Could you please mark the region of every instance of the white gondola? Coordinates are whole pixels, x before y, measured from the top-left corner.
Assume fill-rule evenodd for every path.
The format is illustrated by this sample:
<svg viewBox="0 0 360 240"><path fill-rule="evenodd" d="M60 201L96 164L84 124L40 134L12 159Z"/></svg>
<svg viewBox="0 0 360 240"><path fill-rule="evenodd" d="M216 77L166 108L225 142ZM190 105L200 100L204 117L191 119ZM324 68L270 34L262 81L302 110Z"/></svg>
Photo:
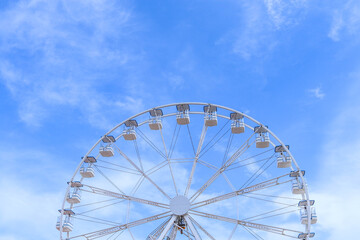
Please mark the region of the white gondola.
<svg viewBox="0 0 360 240"><path fill-rule="evenodd" d="M234 134L244 133L245 131L245 127L244 118L242 114L238 113L231 113L230 116L231 121L232 119L231 128L231 132Z"/></svg>
<svg viewBox="0 0 360 240"><path fill-rule="evenodd" d="M308 215L306 209L307 208L302 208L301 210L300 208L301 223L303 224L307 224L308 222ZM311 210L311 216L310 218L311 224L316 224L317 222L317 217L316 212L314 207L312 207Z"/></svg>
<svg viewBox="0 0 360 240"><path fill-rule="evenodd" d="M206 105L208 106L204 106L204 111L205 115L204 116L205 126L209 127L216 126L217 126L218 121L217 118L217 108L216 106Z"/></svg>
<svg viewBox="0 0 360 240"><path fill-rule="evenodd" d="M156 117L149 120L149 126L151 130L158 130L162 129L162 123L160 118L158 117Z"/></svg>
<svg viewBox="0 0 360 240"><path fill-rule="evenodd" d="M158 130L162 129L161 115L162 117L163 115L163 113L161 109L153 109L149 111L150 115L149 126L151 130Z"/></svg>
<svg viewBox="0 0 360 240"><path fill-rule="evenodd" d="M277 167L280 168L287 168L291 167L291 165L292 161L290 156L287 156L281 155L277 157Z"/></svg>
<svg viewBox="0 0 360 240"><path fill-rule="evenodd" d="M93 168L89 166L88 167L82 166L80 169L80 173L83 178L91 178L95 176L95 172Z"/></svg>
<svg viewBox="0 0 360 240"><path fill-rule="evenodd" d="M288 154L285 149L282 145L278 145L280 146L276 146L274 150L276 151L274 152L278 154L277 161L277 167L280 168L287 168L291 167L292 160L290 156ZM288 149L289 149L289 145L284 146Z"/></svg>
<svg viewBox="0 0 360 240"><path fill-rule="evenodd" d="M298 236L299 239L301 239L305 240L308 235L309 238L313 238L315 235L315 233L313 232L309 232L311 233L300 233Z"/></svg>
<svg viewBox="0 0 360 240"><path fill-rule="evenodd" d="M258 126L254 128L255 135L256 141L255 139L256 144L256 148L265 148L269 147L270 143L269 134L267 130L267 126L263 127L264 126Z"/></svg>
<svg viewBox="0 0 360 240"><path fill-rule="evenodd" d="M67 196L66 201L71 204L75 204L80 203L81 199L81 194L80 189L76 187L75 189L74 187L72 192L69 191L68 195Z"/></svg>
<svg viewBox="0 0 360 240"><path fill-rule="evenodd" d="M298 182L297 179L294 179L292 183L292 193L295 194L301 194L305 193L305 191L302 183Z"/></svg>
<svg viewBox="0 0 360 240"><path fill-rule="evenodd" d="M110 157L114 156L114 151L112 147L110 146L101 146L99 149L99 151L101 155L101 156L106 157Z"/></svg>
<svg viewBox="0 0 360 240"><path fill-rule="evenodd" d="M268 133L258 133L256 137L256 148L265 148L269 147L270 143L269 137Z"/></svg>
<svg viewBox="0 0 360 240"><path fill-rule="evenodd" d="M137 128L138 124L136 120L132 119L125 122L125 130L123 132L123 136L125 140L131 141L136 139L136 135L135 128L136 126Z"/></svg>
<svg viewBox="0 0 360 240"><path fill-rule="evenodd" d="M73 229L73 221L71 217L72 216L65 216L63 217L64 219L62 229L63 232L71 232ZM59 232L60 230L60 222L61 218L60 215L57 219L56 228Z"/></svg>
<svg viewBox="0 0 360 240"><path fill-rule="evenodd" d="M188 104L181 104L176 106L177 110L177 116L176 114L177 123L180 125L186 125L190 123L190 119L189 115L190 107Z"/></svg>
<svg viewBox="0 0 360 240"><path fill-rule="evenodd" d="M71 218L71 216L75 214L71 209L64 209L63 214L64 215L63 218L62 231L65 232L69 232L73 230L72 216ZM60 216L57 218L56 229L60 231L60 226L61 216ZM61 214L61 209L59 211Z"/></svg>
<svg viewBox="0 0 360 240"><path fill-rule="evenodd" d="M129 141L137 139L136 138L136 133L134 128L131 128L127 129L123 131L123 135L124 139Z"/></svg>
<svg viewBox="0 0 360 240"><path fill-rule="evenodd" d="M104 135L102 139L102 143L99 149L99 153L104 157L110 157L114 156L114 151L111 145L112 143L116 142L116 140L114 136L110 135Z"/></svg>

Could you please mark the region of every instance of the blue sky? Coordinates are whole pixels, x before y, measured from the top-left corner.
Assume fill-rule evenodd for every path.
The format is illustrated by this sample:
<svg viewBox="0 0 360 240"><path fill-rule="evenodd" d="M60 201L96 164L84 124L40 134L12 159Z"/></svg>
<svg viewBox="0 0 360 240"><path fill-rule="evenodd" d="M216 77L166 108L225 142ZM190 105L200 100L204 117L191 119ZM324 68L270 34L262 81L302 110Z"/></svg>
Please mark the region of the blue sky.
<svg viewBox="0 0 360 240"><path fill-rule="evenodd" d="M0 239L54 239L57 233L54 227L55 217L65 191L65 184L83 154L110 128L129 116L146 109L168 103L187 101L210 102L238 109L267 124L283 141L292 146L292 152L306 171L311 194L317 201L319 222L315 227L318 239L350 239L360 234L357 224L360 212L358 206L359 197L360 145L359 132L360 111L360 2L353 0L339 1L275 0L253 1L129 1L94 0L88 1L33 0L29 1L0 1L0 51L1 137L0 185L2 189L0 204ZM19 232L19 226L26 226Z"/></svg>

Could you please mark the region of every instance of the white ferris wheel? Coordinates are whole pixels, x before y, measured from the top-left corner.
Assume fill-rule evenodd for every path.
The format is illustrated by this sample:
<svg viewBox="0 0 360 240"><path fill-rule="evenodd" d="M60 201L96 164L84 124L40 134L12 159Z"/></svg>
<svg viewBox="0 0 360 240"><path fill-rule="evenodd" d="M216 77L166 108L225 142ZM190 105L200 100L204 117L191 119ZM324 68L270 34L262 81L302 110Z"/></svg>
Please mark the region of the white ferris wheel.
<svg viewBox="0 0 360 240"><path fill-rule="evenodd" d="M60 239L131 239L161 240L184 239L193 240L210 239L288 239L293 238L307 240L314 236L310 225L317 222L314 204L314 200L310 200L307 185L304 177L305 171L301 170L290 151L290 147L284 144L268 127L244 113L219 105L193 102L163 105L137 114L123 121L101 137L82 158L68 184L56 226L60 233Z"/></svg>

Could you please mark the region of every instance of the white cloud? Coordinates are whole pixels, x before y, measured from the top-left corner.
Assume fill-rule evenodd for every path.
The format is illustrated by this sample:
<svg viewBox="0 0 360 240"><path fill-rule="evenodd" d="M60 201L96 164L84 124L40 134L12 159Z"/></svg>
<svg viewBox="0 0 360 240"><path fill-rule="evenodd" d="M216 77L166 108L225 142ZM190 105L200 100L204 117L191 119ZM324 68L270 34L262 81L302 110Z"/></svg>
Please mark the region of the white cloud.
<svg viewBox="0 0 360 240"><path fill-rule="evenodd" d="M310 89L309 88L308 92L311 93L311 95L315 97L315 98L322 99L325 97L325 92L324 94L321 88L322 87L316 87L318 88Z"/></svg>
<svg viewBox="0 0 360 240"><path fill-rule="evenodd" d="M280 29L282 27L296 24L300 20L303 13L306 12L306 8L307 0L264 0L265 5L267 10L267 12L276 29Z"/></svg>
<svg viewBox="0 0 360 240"><path fill-rule="evenodd" d="M357 226L360 209L357 207L360 200L360 194L358 190L360 183L359 177L360 167L360 160L359 162L360 150L359 129L355 127L360 123L360 107L352 103L359 102L359 98L357 94L360 88L357 80L359 76L351 85L348 94L348 98L339 103L339 110L331 123L326 129L328 129L319 159L321 162L321 170L315 186L310 186L310 195L316 200L316 204L318 217L318 224L314 226L319 235L323 235L322 239L328 239L351 238L360 234L360 230Z"/></svg>
<svg viewBox="0 0 360 240"><path fill-rule="evenodd" d="M60 186L59 179L63 179L70 173L65 167L64 161L49 161L57 158L53 155L43 151L32 148L21 148L21 146L8 146L4 143L0 150L3 160L0 169L0 184L2 193L0 200L0 239L17 239L22 240L29 239L33 236L37 236L38 239L56 239L59 234L55 228L56 218L58 215L57 209L60 208L64 192L66 185L64 179L60 181L63 188L59 191Z"/></svg>
<svg viewBox="0 0 360 240"><path fill-rule="evenodd" d="M55 227L57 212L55 210L59 208L59 204L62 198L62 193L51 192L45 193L36 191L34 186L28 181L20 181L15 178L9 178L9 176L2 176L0 180L0 184L2 187L2 193L0 208L0 224L7 230L0 233L0 239L28 239L29 235L36 235L40 239L55 239L58 235ZM19 227L23 230L18 231Z"/></svg>
<svg viewBox="0 0 360 240"><path fill-rule="evenodd" d="M52 1L34 0L29 2L22 1L3 11L0 20L2 42L0 48L3 53L0 59L0 74L2 81L19 105L19 116L22 121L31 126L40 126L45 118L61 111L62 107L73 108L79 110L83 119L100 128L109 128L111 117L122 111L132 111L142 108L141 91L135 92L130 89L133 84L127 84L129 89L120 89L126 94L106 94L97 90L112 83L113 89L121 87L124 81L124 66L133 62L135 58L131 52L134 45L127 40L135 26L128 27L133 24L131 12L127 7L112 0L92 1ZM123 43L115 47L111 41ZM115 75L121 81L112 81Z"/></svg>
<svg viewBox="0 0 360 240"><path fill-rule="evenodd" d="M360 32L360 2L355 0L349 0L339 8L333 11L332 18L332 23L328 35L333 41L340 41L345 35L352 36L357 36Z"/></svg>
<svg viewBox="0 0 360 240"><path fill-rule="evenodd" d="M285 28L292 27L302 20L307 11L307 0L292 0L288 1L280 0L265 0L262 2L257 1L241 2L240 5L241 17L239 20L239 26L226 36L219 40L218 43L226 42L230 39L236 39L231 41L233 46L233 52L246 60L248 60L254 57L265 56L273 49L277 46L278 42L275 38L275 34L280 30Z"/></svg>

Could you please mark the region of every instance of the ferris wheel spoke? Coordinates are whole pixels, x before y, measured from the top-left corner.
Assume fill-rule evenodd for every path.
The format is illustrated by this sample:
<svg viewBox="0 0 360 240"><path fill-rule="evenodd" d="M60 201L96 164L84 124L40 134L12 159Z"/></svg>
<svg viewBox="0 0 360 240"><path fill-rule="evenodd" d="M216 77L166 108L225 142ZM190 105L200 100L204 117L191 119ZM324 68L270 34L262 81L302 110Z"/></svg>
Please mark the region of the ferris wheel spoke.
<svg viewBox="0 0 360 240"><path fill-rule="evenodd" d="M228 131L229 132L230 129L229 129L213 143L212 142L212 141L216 140L215 139L226 126L229 122L230 120L231 119L227 120L217 133L212 137L208 143L204 146L200 152L200 157L202 156L212 148ZM213 144L211 145L210 145L211 143Z"/></svg>
<svg viewBox="0 0 360 240"><path fill-rule="evenodd" d="M199 156L200 153L202 148L208 127L204 123L203 126L201 134L198 145L195 157L193 163L192 168L188 181L186 189L184 195L187 196L188 194L188 192L191 186L192 180L195 170L196 166Z"/></svg>
<svg viewBox="0 0 360 240"><path fill-rule="evenodd" d="M77 212L76 216L73 217L76 218L86 221L98 221L98 224L100 220L102 223L103 224L112 225L110 226L115 226L120 225L120 223L107 220L95 217L90 216L83 214L78 214ZM87 219L82 218L82 219L77 216L85 217Z"/></svg>
<svg viewBox="0 0 360 240"><path fill-rule="evenodd" d="M137 170L123 166L107 161L101 159L97 159L98 162L105 163L109 165L115 166L117 171L121 171L132 174L137 174L138 176L139 172L138 174ZM96 164L98 167L106 168L102 163L102 165Z"/></svg>
<svg viewBox="0 0 360 240"><path fill-rule="evenodd" d="M140 154L138 147L137 141L136 139L133 141L136 152L140 166L141 170L144 171L144 170Z"/></svg>
<svg viewBox="0 0 360 240"><path fill-rule="evenodd" d="M198 163L209 168L214 170L218 170L219 168L213 165L202 160L198 160ZM230 181L228 177L226 176L225 172L222 172L221 174L232 190L233 188L233 191L236 191L235 187L233 185Z"/></svg>
<svg viewBox="0 0 360 240"><path fill-rule="evenodd" d="M116 198L114 199L119 201L114 202L110 204L108 204L98 207L85 211L81 212L82 213L77 213L77 215L82 215L82 214L91 212L96 211L100 209L107 208L105 207L113 206L120 203L124 202L126 200L120 200L120 201ZM113 198L112 200L114 200Z"/></svg>
<svg viewBox="0 0 360 240"><path fill-rule="evenodd" d="M253 182L273 164L276 160L272 161L267 167L266 165L275 155L275 153L274 153L260 166L259 167L253 174L241 187L241 188L245 187L249 185Z"/></svg>
<svg viewBox="0 0 360 240"><path fill-rule="evenodd" d="M159 155L165 159L166 159L166 155L149 139L146 135L146 134L142 132L138 127L137 130L139 134L139 135L143 140L149 144L149 146L153 148Z"/></svg>
<svg viewBox="0 0 360 240"><path fill-rule="evenodd" d="M169 205L167 204L157 202L144 199L130 196L127 195L114 192L103 189L88 185L84 184L83 186L89 188L89 190L83 188L80 190L96 194L113 197L126 200L132 201L144 204L146 204L158 207L169 209Z"/></svg>
<svg viewBox="0 0 360 240"><path fill-rule="evenodd" d="M132 172L119 169L108 167L102 166L97 164L93 164L95 165L99 168L103 168L104 169L116 171L135 175L140 175L140 173L136 172Z"/></svg>
<svg viewBox="0 0 360 240"><path fill-rule="evenodd" d="M207 232L205 228L201 226L198 222L189 215L188 216L193 223L208 236L210 239L215 240L215 238L208 232Z"/></svg>
<svg viewBox="0 0 360 240"><path fill-rule="evenodd" d="M163 240L168 232L169 232L170 228L174 225L174 220L175 222L176 217L177 216L173 215L172 216L169 221L168 221L166 225L163 226L161 233L157 239L158 240Z"/></svg>
<svg viewBox="0 0 360 240"><path fill-rule="evenodd" d="M195 237L195 240L201 240L201 238L197 230L193 224L193 222L191 220L188 215L184 215L185 220L191 231L193 236Z"/></svg>
<svg viewBox="0 0 360 240"><path fill-rule="evenodd" d="M170 240L174 240L176 237L178 230L176 226L174 224L169 235L170 239Z"/></svg>
<svg viewBox="0 0 360 240"><path fill-rule="evenodd" d="M290 204L276 201L271 200L258 197L256 197L249 195L247 195L251 193L247 193L247 194L240 195L243 197L250 198L258 200L263 201L274 203L287 206L294 206L294 204ZM299 203L295 204L296 205Z"/></svg>
<svg viewBox="0 0 360 240"><path fill-rule="evenodd" d="M243 219L241 220L247 221L249 220L254 221L254 219L261 217L269 214L272 213L286 209L290 207L294 207L298 205L296 204L294 204L289 206L278 208L274 210L269 211L259 214L249 217ZM298 210L297 208L296 211ZM284 214L286 213L281 213ZM293 209L292 211L294 211Z"/></svg>
<svg viewBox="0 0 360 240"><path fill-rule="evenodd" d="M235 232L238 226L236 223L228 239L231 240L233 235L234 235Z"/></svg>
<svg viewBox="0 0 360 240"><path fill-rule="evenodd" d="M242 226L251 236L258 240L265 240L250 228L244 227L246 226Z"/></svg>
<svg viewBox="0 0 360 240"><path fill-rule="evenodd" d="M187 127L187 129L190 140L194 155L196 155L195 147L193 141L191 133L189 126L190 125L186 125Z"/></svg>
<svg viewBox="0 0 360 240"><path fill-rule="evenodd" d="M168 223L171 218L170 216L168 219L167 219L163 222L150 233L147 237L147 239L155 240L162 232Z"/></svg>
<svg viewBox="0 0 360 240"><path fill-rule="evenodd" d="M202 152L201 153L199 157L202 157L203 156L212 148L228 133L229 133L230 129L229 129L219 137L213 144L204 151Z"/></svg>
<svg viewBox="0 0 360 240"><path fill-rule="evenodd" d="M172 139L170 145L168 156L168 158L172 158L173 153L175 149L176 144L178 140L179 132L180 134L181 125L179 125L179 128L177 128L178 124L175 124L175 127Z"/></svg>
<svg viewBox="0 0 360 240"><path fill-rule="evenodd" d="M256 217L252 218L251 217L251 221L256 221L268 218L270 218L282 215L289 214L295 212L299 211L297 210L299 209L294 209L296 210L293 210L285 212L280 213L267 216L255 218Z"/></svg>
<svg viewBox="0 0 360 240"><path fill-rule="evenodd" d="M244 144L239 147L237 151L222 165L198 191L194 193L192 197L190 199L191 203L195 201L197 197L199 197L202 193L204 191L211 185L213 181L215 181L218 177L223 172L250 147L253 143L253 142L249 144L250 139L251 139L254 134L254 132L244 143Z"/></svg>
<svg viewBox="0 0 360 240"><path fill-rule="evenodd" d="M275 186L286 183L291 181L292 180L283 181L279 181L279 180L284 177L289 175L287 174L271 179L245 188L235 191L216 197L202 201L192 204L192 209L198 208L207 205L221 201L241 195L252 192Z"/></svg>
<svg viewBox="0 0 360 240"><path fill-rule="evenodd" d="M121 193L124 194L124 193L114 182L109 179L111 178L109 178L95 165L93 165L96 170L112 185Z"/></svg>
<svg viewBox="0 0 360 240"><path fill-rule="evenodd" d="M252 222L240 220L235 219L217 215L202 212L196 211L192 211L192 214L195 215L207 218L231 223L235 223L242 226L250 228L268 232L285 236L293 238L298 238L297 235L301 233L300 231L289 229L277 227L269 225L260 224Z"/></svg>
<svg viewBox="0 0 360 240"><path fill-rule="evenodd" d="M250 160L254 159L254 158L262 155L267 153L271 151L273 151L273 149L271 148L269 149L264 151L260 153L255 154L249 157L247 157L243 159L233 162L231 165L232 168L227 170L230 170L238 168L239 167L234 165L236 165L239 164L248 160ZM242 166L238 166L240 167L244 166L245 165L240 165ZM265 159L267 159L266 157Z"/></svg>
<svg viewBox="0 0 360 240"><path fill-rule="evenodd" d="M148 175L150 175L154 173L167 165L168 165L168 161L166 160L164 160L164 161L156 165L150 169L145 172Z"/></svg>
<svg viewBox="0 0 360 240"><path fill-rule="evenodd" d="M171 154L167 152L166 146L164 138L161 127L160 129L160 132L164 148L165 154L166 154L166 158L168 163L169 169L172 179L174 186L174 190L175 188L176 195L178 195L178 191L175 180L171 164L169 157L170 158L169 154Z"/></svg>
<svg viewBox="0 0 360 240"><path fill-rule="evenodd" d="M67 238L69 239L73 239L82 237L87 239L90 240L98 238L121 231L134 227L148 223L154 221L170 216L170 211L169 211L149 217L138 220L128 223L100 230L88 233L82 234L75 236Z"/></svg>
<svg viewBox="0 0 360 240"><path fill-rule="evenodd" d="M128 157L125 153L120 150L120 148L115 145L114 145L119 153L135 168L150 182L167 198L170 199L170 198L156 183L144 172Z"/></svg>
<svg viewBox="0 0 360 240"><path fill-rule="evenodd" d="M235 135L231 133L233 132L230 132L227 144L226 149L224 153L224 156L222 162L221 166L222 165L224 164L226 160L228 155L231 148L232 143L234 136Z"/></svg>

